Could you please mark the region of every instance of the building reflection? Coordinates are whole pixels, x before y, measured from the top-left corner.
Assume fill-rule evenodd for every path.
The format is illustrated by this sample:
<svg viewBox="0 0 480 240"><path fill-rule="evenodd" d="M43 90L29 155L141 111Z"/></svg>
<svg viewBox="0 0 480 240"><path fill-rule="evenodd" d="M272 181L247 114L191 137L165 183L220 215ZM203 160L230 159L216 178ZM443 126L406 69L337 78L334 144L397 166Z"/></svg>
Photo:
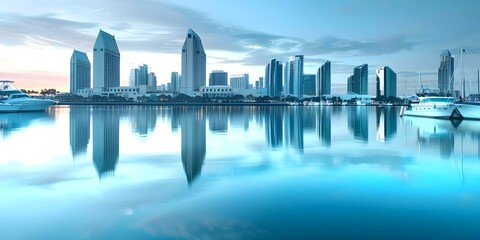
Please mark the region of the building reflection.
<svg viewBox="0 0 480 240"><path fill-rule="evenodd" d="M73 159L75 160L76 157L81 154L85 154L87 150L88 143L90 139L90 129L91 115L91 111L90 107L80 106L70 106L69 118L70 124L70 145Z"/></svg>
<svg viewBox="0 0 480 240"><path fill-rule="evenodd" d="M265 119L265 124L266 138L269 146L273 148L278 148L282 147L283 131L282 123L283 117L283 108L277 107L263 107Z"/></svg>
<svg viewBox="0 0 480 240"><path fill-rule="evenodd" d="M301 153L303 153L304 145L304 107L292 107L287 111L285 113L285 140L286 144Z"/></svg>
<svg viewBox="0 0 480 240"><path fill-rule="evenodd" d="M319 116L317 116L317 130L318 136L322 144L323 145L329 147L331 146L331 117L332 107L331 107L324 106L319 109Z"/></svg>
<svg viewBox="0 0 480 240"><path fill-rule="evenodd" d="M200 175L206 153L206 119L203 107L182 107L177 110L179 110L179 119L181 131L181 155L183 166L187 179L188 184L191 185L196 178Z"/></svg>
<svg viewBox="0 0 480 240"><path fill-rule="evenodd" d="M110 174L113 174L119 157L119 126L120 110L118 107L110 106L108 107L94 107L92 110L93 132L93 162L99 177L100 178Z"/></svg>
<svg viewBox="0 0 480 240"><path fill-rule="evenodd" d="M377 140L381 142L388 141L392 139L395 135L397 131L397 123L398 115L395 107L387 106L389 107L384 107L378 108L376 109L377 129Z"/></svg>
<svg viewBox="0 0 480 240"><path fill-rule="evenodd" d="M213 132L219 133L223 133L228 131L228 109L229 108L220 106L221 107L215 106L210 107L206 108L206 112L208 117L209 126L209 130Z"/></svg>
<svg viewBox="0 0 480 240"><path fill-rule="evenodd" d="M157 118L157 112L155 107L135 106L137 107L132 107L129 114L132 128L132 132L143 136L147 135L149 131L153 131L155 129Z"/></svg>
<svg viewBox="0 0 480 240"><path fill-rule="evenodd" d="M366 108L362 107L349 107L347 108L348 120L348 127L350 131L353 135L355 140L360 140L366 142L368 141L368 113Z"/></svg>
<svg viewBox="0 0 480 240"><path fill-rule="evenodd" d="M243 126L244 131L248 131L249 127L249 123L251 119L252 117L253 119L253 112L252 107L241 107L235 106L230 108L231 110L230 114L229 115L229 121L232 128L242 128Z"/></svg>

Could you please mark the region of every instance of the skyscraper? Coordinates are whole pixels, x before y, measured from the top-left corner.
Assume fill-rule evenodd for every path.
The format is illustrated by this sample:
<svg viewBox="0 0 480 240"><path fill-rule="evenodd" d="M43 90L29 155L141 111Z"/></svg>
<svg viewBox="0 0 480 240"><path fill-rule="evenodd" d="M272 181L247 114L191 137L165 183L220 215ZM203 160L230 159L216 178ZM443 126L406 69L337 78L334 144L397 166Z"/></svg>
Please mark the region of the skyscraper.
<svg viewBox="0 0 480 240"><path fill-rule="evenodd" d="M438 70L438 87L441 94L445 95L454 93L453 87L454 85L454 59L451 55L449 51L450 50L444 50L440 56L441 59L440 66Z"/></svg>
<svg viewBox="0 0 480 240"><path fill-rule="evenodd" d="M298 98L303 98L303 75L304 55L297 55L285 65L285 72L284 95L289 95L294 96Z"/></svg>
<svg viewBox="0 0 480 240"><path fill-rule="evenodd" d="M209 86L221 85L225 86L229 84L227 84L228 77L228 73L221 70L214 70L210 73L209 80Z"/></svg>
<svg viewBox="0 0 480 240"><path fill-rule="evenodd" d="M140 66L138 67L140 68L133 69L131 70L130 77L130 86L135 87L137 87L141 85L148 85L148 78L149 76L148 65L144 64Z"/></svg>
<svg viewBox="0 0 480 240"><path fill-rule="evenodd" d="M270 63L266 65L265 82L265 86L267 89L267 95L271 97L279 97L281 96L282 88L282 75L283 65L278 61L276 59L272 59Z"/></svg>
<svg viewBox="0 0 480 240"><path fill-rule="evenodd" d="M353 93L354 86L353 75L350 75L347 80L347 93Z"/></svg>
<svg viewBox="0 0 480 240"><path fill-rule="evenodd" d="M94 46L93 53L93 84L94 92L102 92L105 88L114 87L120 87L120 53L116 42L114 36L100 30Z"/></svg>
<svg viewBox="0 0 480 240"><path fill-rule="evenodd" d="M248 89L249 81L249 74L235 74L237 75L232 75L230 78L230 86L235 89Z"/></svg>
<svg viewBox="0 0 480 240"><path fill-rule="evenodd" d="M327 95L331 94L331 61L327 61L318 69L317 73L316 88L316 96Z"/></svg>
<svg viewBox="0 0 480 240"><path fill-rule="evenodd" d="M176 93L177 92L179 91L179 76L178 72L172 72L171 75L171 80L172 92Z"/></svg>
<svg viewBox="0 0 480 240"><path fill-rule="evenodd" d="M392 97L396 97L397 87L397 75L390 67L386 66L379 69L378 68L376 72L377 74L376 78L377 86L377 98L383 97L385 98Z"/></svg>
<svg viewBox="0 0 480 240"><path fill-rule="evenodd" d="M154 72L150 72L148 73L147 90L149 92L155 92L157 87L157 78Z"/></svg>
<svg viewBox="0 0 480 240"><path fill-rule="evenodd" d="M193 91L198 91L200 87L206 85L206 56L200 37L191 29L189 29L184 44L182 48L182 77L180 81L179 92L189 95L193 95Z"/></svg>
<svg viewBox="0 0 480 240"><path fill-rule="evenodd" d="M71 57L70 62L70 93L76 94L77 90L83 89L91 87L91 65L86 53L74 50Z"/></svg>
<svg viewBox="0 0 480 240"><path fill-rule="evenodd" d="M354 73L352 79L351 87L352 89L348 91L351 92L363 95L367 95L368 93L368 64L364 64L354 68Z"/></svg>

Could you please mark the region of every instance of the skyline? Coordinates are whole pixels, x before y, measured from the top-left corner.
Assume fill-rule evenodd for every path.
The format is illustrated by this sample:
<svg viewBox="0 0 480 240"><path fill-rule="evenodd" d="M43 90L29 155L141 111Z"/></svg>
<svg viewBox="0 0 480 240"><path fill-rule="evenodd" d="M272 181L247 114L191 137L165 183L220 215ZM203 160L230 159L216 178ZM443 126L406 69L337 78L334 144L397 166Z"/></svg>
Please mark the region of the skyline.
<svg viewBox="0 0 480 240"><path fill-rule="evenodd" d="M117 4L113 1L89 2L85 3L71 2L60 6L51 0L33 9L28 7L36 2L28 1L8 3L8 7L0 10L0 79L14 80L19 88L31 89L56 88L67 93L69 85L69 59L74 49L87 53L89 60L93 59L92 51L99 28L114 35L122 56L120 64L120 85L127 86L131 69L144 64L149 65L158 78L158 84L170 82L171 72L181 72L181 50L187 29L192 28L201 36L207 57L207 74L215 70L224 70L230 75L249 73L251 83L264 75L266 65L274 58L285 64L291 56L304 55L305 74L315 74L327 59L331 61L332 83L332 93L345 93L347 80L355 67L367 63L369 67L368 86L370 95L375 95L375 70L387 65L397 73L399 96L404 92L409 96L419 85L418 74L422 74L423 84L433 88L437 88L437 77L441 53L447 48L455 58L455 89L459 91L459 58L460 46L465 48L465 76L470 82L466 92L476 93L476 72L480 67L480 23L476 10L480 9L480 2L466 0L460 5L454 1L428 1L411 4L401 2L369 1L356 2L350 1L319 3L315 1L292 2L288 1L264 1L260 2L248 1L237 7L234 3L210 0L204 1L202 6L195 1L159 1L143 0L132 3ZM403 83L408 80L407 90ZM46 55L49 61L43 61Z"/></svg>

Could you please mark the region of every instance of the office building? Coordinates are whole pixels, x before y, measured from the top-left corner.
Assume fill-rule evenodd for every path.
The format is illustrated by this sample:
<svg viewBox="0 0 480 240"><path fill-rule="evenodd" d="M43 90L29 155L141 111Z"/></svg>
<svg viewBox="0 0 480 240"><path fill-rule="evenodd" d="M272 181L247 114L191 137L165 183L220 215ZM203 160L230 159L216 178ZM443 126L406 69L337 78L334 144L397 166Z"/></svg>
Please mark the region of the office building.
<svg viewBox="0 0 480 240"><path fill-rule="evenodd" d="M316 86L315 92L316 90L316 96L326 95L330 95L331 93L331 61L327 61L318 69L317 73Z"/></svg>
<svg viewBox="0 0 480 240"><path fill-rule="evenodd" d="M282 92L282 74L283 66L280 61L275 60L277 59L272 59L269 64L268 63L266 67L265 78L265 86L267 89L267 95L271 97L280 97Z"/></svg>
<svg viewBox="0 0 480 240"><path fill-rule="evenodd" d="M93 49L93 90L95 93L99 93L111 87L120 87L120 53L114 36L100 30Z"/></svg>
<svg viewBox="0 0 480 240"><path fill-rule="evenodd" d="M352 79L349 78L348 85L348 92L356 93L362 95L367 95L368 93L368 64L364 64L354 68Z"/></svg>
<svg viewBox="0 0 480 240"><path fill-rule="evenodd" d="M217 86L221 85L222 86L226 86L227 84L228 77L228 73L221 70L214 70L210 73L209 78L209 86Z"/></svg>
<svg viewBox="0 0 480 240"><path fill-rule="evenodd" d="M89 89L91 86L91 65L86 53L80 51L74 50L71 57L70 62L70 94L76 94L77 90L84 89Z"/></svg>
<svg viewBox="0 0 480 240"><path fill-rule="evenodd" d="M239 74L235 75L232 75L230 78L230 86L234 89L248 89L249 81L249 74Z"/></svg>
<svg viewBox="0 0 480 240"><path fill-rule="evenodd" d="M179 77L180 77L178 73L179 72L172 72L171 75L171 89L172 87L171 91L174 93L178 92L179 90Z"/></svg>
<svg viewBox="0 0 480 240"><path fill-rule="evenodd" d="M397 75L390 67L386 66L376 70L376 86L377 92L376 97L379 98L383 98L396 97L397 89Z"/></svg>
<svg viewBox="0 0 480 240"><path fill-rule="evenodd" d="M140 66L138 67L140 68L131 69L130 78L130 84L128 84L132 87L137 87L141 85L148 85L148 77L149 72L148 69L148 65L144 64Z"/></svg>
<svg viewBox="0 0 480 240"><path fill-rule="evenodd" d="M194 95L194 92L198 92L200 87L206 86L206 55L200 37L191 29L189 29L184 44L182 48L182 68L179 92L192 96Z"/></svg>
<svg viewBox="0 0 480 240"><path fill-rule="evenodd" d="M316 78L315 74L304 74L303 77L302 88L303 86L303 94L308 96L312 97L316 95L316 90L315 86Z"/></svg>
<svg viewBox="0 0 480 240"><path fill-rule="evenodd" d="M453 85L454 87L454 59L449 51L450 50L444 50L440 56L441 60L439 69L438 70L438 87L441 95L450 95L454 94Z"/></svg>
<svg viewBox="0 0 480 240"><path fill-rule="evenodd" d="M155 92L157 88L157 78L154 72L149 72L148 75L147 88L147 92Z"/></svg>
<svg viewBox="0 0 480 240"><path fill-rule="evenodd" d="M304 55L297 55L286 63L284 73L284 96L293 96L299 98L303 98L303 79L304 81L303 75Z"/></svg>

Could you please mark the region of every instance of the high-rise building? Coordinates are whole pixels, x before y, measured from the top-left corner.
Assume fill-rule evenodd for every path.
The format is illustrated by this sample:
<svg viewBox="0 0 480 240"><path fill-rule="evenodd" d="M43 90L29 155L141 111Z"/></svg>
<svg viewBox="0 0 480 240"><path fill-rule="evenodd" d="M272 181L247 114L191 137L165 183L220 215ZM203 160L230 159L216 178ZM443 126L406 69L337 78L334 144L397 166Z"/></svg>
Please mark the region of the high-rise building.
<svg viewBox="0 0 480 240"><path fill-rule="evenodd" d="M350 75L347 79L347 93L353 93L354 86L353 75Z"/></svg>
<svg viewBox="0 0 480 240"><path fill-rule="evenodd" d="M71 57L70 62L70 93L76 94L77 90L89 88L91 87L91 65L86 53L80 51L74 50Z"/></svg>
<svg viewBox="0 0 480 240"><path fill-rule="evenodd" d="M263 84L263 77L259 77L259 80L256 80L255 83L255 89L259 89L264 87Z"/></svg>
<svg viewBox="0 0 480 240"><path fill-rule="evenodd" d="M376 97L378 98L382 97L386 98L391 97L396 97L397 87L397 75L390 67L386 66L379 69L377 69L376 74L377 92Z"/></svg>
<svg viewBox="0 0 480 240"><path fill-rule="evenodd" d="M180 81L179 92L192 96L194 92L199 91L200 86L206 86L206 56L200 37L191 29L189 29L184 44L182 48L182 77Z"/></svg>
<svg viewBox="0 0 480 240"><path fill-rule="evenodd" d="M227 82L228 77L228 73L221 70L214 70L210 73L209 80L209 86L223 85L224 86L228 85Z"/></svg>
<svg viewBox="0 0 480 240"><path fill-rule="evenodd" d="M315 74L304 74L303 77L304 78L303 81L302 85L303 89L303 94L306 95L311 96L315 96L316 92L315 86L316 78Z"/></svg>
<svg viewBox="0 0 480 240"><path fill-rule="evenodd" d="M93 86L94 92L101 92L107 88L120 86L120 53L114 36L100 30L95 43L93 50Z"/></svg>
<svg viewBox="0 0 480 240"><path fill-rule="evenodd" d="M172 72L171 75L171 87L172 87L171 91L175 93L179 91L179 76L178 72Z"/></svg>
<svg viewBox="0 0 480 240"><path fill-rule="evenodd" d="M140 66L138 67L140 68L133 69L131 70L130 77L130 86L133 87L137 87L141 85L148 85L148 78L149 76L148 65L144 64Z"/></svg>
<svg viewBox="0 0 480 240"><path fill-rule="evenodd" d="M154 72L150 72L148 73L147 90L149 92L155 92L157 87L157 80L156 76Z"/></svg>
<svg viewBox="0 0 480 240"><path fill-rule="evenodd" d="M232 75L230 78L230 86L234 89L248 89L249 81L249 74L239 74L235 75Z"/></svg>
<svg viewBox="0 0 480 240"><path fill-rule="evenodd" d="M316 96L326 95L330 95L331 93L331 61L327 61L318 69L317 73L316 88Z"/></svg>
<svg viewBox="0 0 480 240"><path fill-rule="evenodd" d="M298 98L303 98L303 83L304 77L303 79L304 70L303 72L304 66L303 68L304 62L304 55L297 55L285 64L285 68L284 85L284 95L289 95L294 96Z"/></svg>
<svg viewBox="0 0 480 240"><path fill-rule="evenodd" d="M352 89L348 91L354 93L355 93L363 95L367 95L368 93L368 64L364 64L354 68L354 72L352 80Z"/></svg>
<svg viewBox="0 0 480 240"><path fill-rule="evenodd" d="M450 50L444 50L440 56L441 59L440 66L438 70L438 87L441 94L445 95L450 94L450 95L454 93L454 88L453 90L454 82L454 59L451 55L449 51Z"/></svg>
<svg viewBox="0 0 480 240"><path fill-rule="evenodd" d="M282 74L283 66L280 62L275 59L272 59L269 64L268 63L266 67L265 80L265 86L267 89L267 95L271 97L279 97L281 96L282 88Z"/></svg>

